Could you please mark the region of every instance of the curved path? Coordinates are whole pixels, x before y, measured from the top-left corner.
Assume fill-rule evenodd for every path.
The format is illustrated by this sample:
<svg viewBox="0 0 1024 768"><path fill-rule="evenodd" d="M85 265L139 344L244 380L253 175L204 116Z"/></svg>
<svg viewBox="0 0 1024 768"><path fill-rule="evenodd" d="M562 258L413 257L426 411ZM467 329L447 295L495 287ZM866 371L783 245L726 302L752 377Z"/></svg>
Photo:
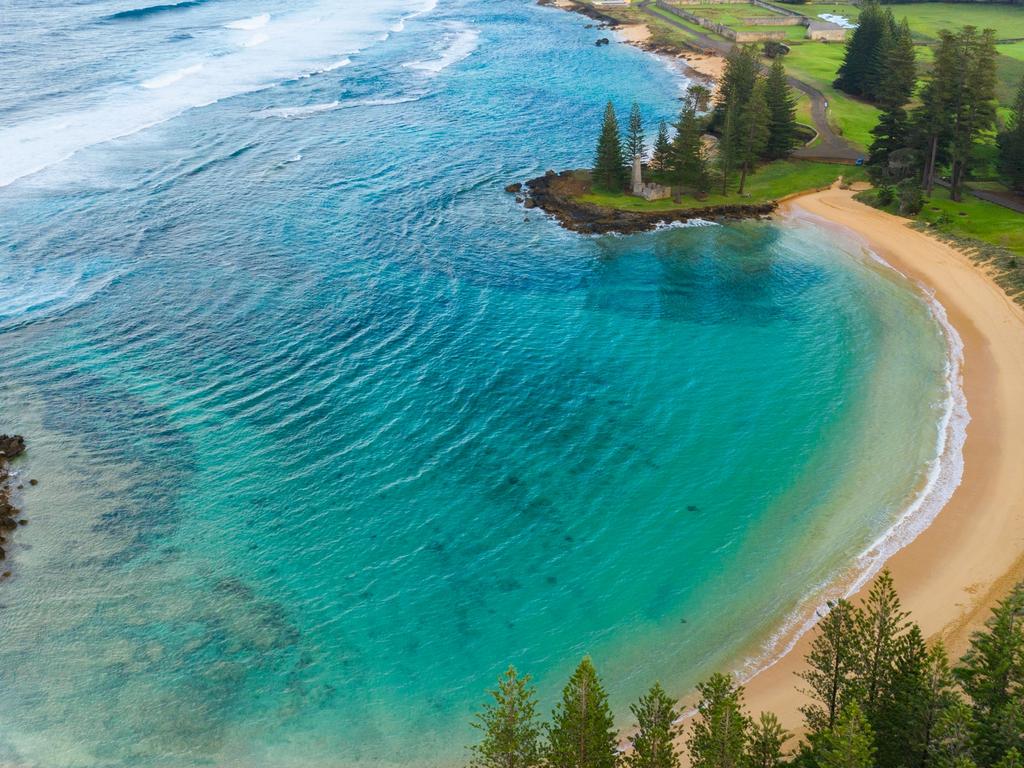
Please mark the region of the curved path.
<svg viewBox="0 0 1024 768"><path fill-rule="evenodd" d="M792 155L797 158L836 162L853 163L865 154L836 132L828 120L828 102L824 94L811 85L792 76L788 76L789 84L809 97L811 108L811 117L820 140L814 147L806 146L796 150ZM694 46L725 56L731 51L735 44L724 40L717 40L694 30L681 23L650 9L652 0L642 0L637 6L645 12L685 32Z"/></svg>

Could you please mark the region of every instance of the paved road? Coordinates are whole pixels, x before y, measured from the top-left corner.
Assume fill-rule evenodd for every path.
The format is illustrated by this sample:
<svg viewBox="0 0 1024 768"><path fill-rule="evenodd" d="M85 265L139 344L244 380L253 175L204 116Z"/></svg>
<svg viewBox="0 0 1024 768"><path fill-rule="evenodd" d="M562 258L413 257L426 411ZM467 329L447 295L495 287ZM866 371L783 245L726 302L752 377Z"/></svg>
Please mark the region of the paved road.
<svg viewBox="0 0 1024 768"><path fill-rule="evenodd" d="M1024 196L1010 191L994 191L978 190L965 185L964 189L973 196L979 199L993 203L1020 213L1024 213ZM948 189L950 186L950 182L944 179L938 178L935 181L936 185Z"/></svg>
<svg viewBox="0 0 1024 768"><path fill-rule="evenodd" d="M864 153L854 147L844 138L835 132L828 119L828 103L825 95L809 84L789 75L788 80L791 86L801 91L809 97L811 108L811 117L820 140L816 146L799 148L793 153L794 157L827 161L851 163L862 157ZM721 55L727 55L735 44L728 41L717 40L695 31L672 19L652 11L649 7L653 0L645 0L637 5L647 13L685 32L693 42L694 47L713 51Z"/></svg>
<svg viewBox="0 0 1024 768"><path fill-rule="evenodd" d="M1020 213L1024 213L1024 196L1008 191L993 191L979 190L968 187L969 192L977 198L1002 206Z"/></svg>

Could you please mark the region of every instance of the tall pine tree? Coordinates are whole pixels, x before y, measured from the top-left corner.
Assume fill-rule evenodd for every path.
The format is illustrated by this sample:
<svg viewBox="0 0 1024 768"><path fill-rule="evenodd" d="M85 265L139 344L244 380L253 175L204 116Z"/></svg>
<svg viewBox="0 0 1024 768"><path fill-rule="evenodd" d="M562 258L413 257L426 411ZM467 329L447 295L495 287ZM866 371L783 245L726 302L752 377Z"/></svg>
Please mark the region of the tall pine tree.
<svg viewBox="0 0 1024 768"><path fill-rule="evenodd" d="M530 683L530 675L520 677L512 666L499 678L497 688L489 692L493 701L487 702L472 725L482 732L481 742L471 748L473 768L537 768L543 762L540 742L541 728L537 718L535 692Z"/></svg>
<svg viewBox="0 0 1024 768"><path fill-rule="evenodd" d="M855 699L858 662L858 653L856 628L858 620L856 611L848 601L841 599L831 606L829 613L819 623L806 660L809 668L799 675L808 685L806 692L814 701L802 708L808 727L813 733L832 729L836 723L840 712L846 704Z"/></svg>
<svg viewBox="0 0 1024 768"><path fill-rule="evenodd" d="M776 57L769 68L764 93L769 112L768 127L768 136L763 153L763 157L770 160L786 158L791 154L797 142L796 100L787 81L784 65L781 57Z"/></svg>
<svg viewBox="0 0 1024 768"><path fill-rule="evenodd" d="M638 102L633 102L631 109L625 145L626 160L628 164L632 163L634 158L638 155L642 158L646 155L646 147L643 120Z"/></svg>
<svg viewBox="0 0 1024 768"><path fill-rule="evenodd" d="M548 728L547 768L615 768L617 761L617 743L614 723L605 692L590 658L586 657L581 662L563 690L562 700L553 712L552 721Z"/></svg>
<svg viewBox="0 0 1024 768"><path fill-rule="evenodd" d="M869 0L861 6L857 26L847 40L843 62L837 72L834 87L851 94L872 98L879 79L879 57L886 35L891 33L893 24L891 12L884 10L876 0Z"/></svg>
<svg viewBox="0 0 1024 768"><path fill-rule="evenodd" d="M881 78L877 91L877 100L882 110L878 123L871 131L874 138L869 150L869 163L880 171L884 181L899 181L885 177L884 169L891 154L908 145L909 136L909 120L905 106L911 99L915 90L917 73L913 41L908 21L904 18L892 34L888 35L880 56L886 76Z"/></svg>
<svg viewBox="0 0 1024 768"><path fill-rule="evenodd" d="M1018 87L1014 104L1007 122L1005 129L998 134L997 141L999 150L998 167L1000 175L1005 184L1016 191L1024 191L1024 77Z"/></svg>
<svg viewBox="0 0 1024 768"><path fill-rule="evenodd" d="M760 68L755 49L749 46L736 46L729 52L720 85L715 110L714 122L719 131L718 152L718 163L721 176L722 195L728 194L729 181L744 162L744 112L758 77Z"/></svg>
<svg viewBox="0 0 1024 768"><path fill-rule="evenodd" d="M760 76L756 78L748 100L742 106L739 114L738 125L739 144L737 158L740 167L739 194L743 194L747 177L764 151L770 136L770 111L765 96L765 79Z"/></svg>
<svg viewBox="0 0 1024 768"><path fill-rule="evenodd" d="M892 692L897 657L905 634L909 628L908 614L902 610L900 600L895 590L890 573L886 570L881 573L872 585L867 598L856 616L855 627L856 674L864 713L873 726L877 726L882 704Z"/></svg>
<svg viewBox="0 0 1024 768"><path fill-rule="evenodd" d="M948 149L952 128L950 115L959 85L958 71L964 66L960 59L955 35L947 30L939 30L939 44L934 48L932 65L921 93L921 104L914 112L912 121L914 134L923 158L923 186L926 194L930 195L933 189L938 170L948 159Z"/></svg>
<svg viewBox="0 0 1024 768"><path fill-rule="evenodd" d="M1024 584L1019 584L1004 601L999 602L987 622L985 630L977 632L972 636L969 648L954 673L973 703L973 714L977 727L976 758L985 763L994 762L1011 748L1024 745L1014 739L1012 731L1015 726L1024 731L1024 717L1021 708L1024 703Z"/></svg>
<svg viewBox="0 0 1024 768"><path fill-rule="evenodd" d="M741 768L744 759L749 730L751 725L749 717L743 711L743 687L735 685L730 675L715 674L707 681L697 686L700 697L690 739L688 745L692 768Z"/></svg>
<svg viewBox="0 0 1024 768"><path fill-rule="evenodd" d="M679 768L679 758L674 743L680 729L676 722L679 716L672 698L668 696L659 684L655 684L631 709L637 721L637 730L630 740L632 751L624 760L626 768Z"/></svg>
<svg viewBox="0 0 1024 768"><path fill-rule="evenodd" d="M666 123L663 120L659 125L658 133L654 146L651 164L652 169L659 172L663 172L669 169L672 163L672 146L669 137L668 128Z"/></svg>
<svg viewBox="0 0 1024 768"><path fill-rule="evenodd" d="M974 27L968 26L963 28L957 37L959 54L961 60L959 85L953 104L952 117L950 198L955 201L961 201L964 183L969 172L975 145L981 135L994 127L996 112L995 88L996 84L996 52L994 31L989 29L979 33Z"/></svg>
<svg viewBox="0 0 1024 768"><path fill-rule="evenodd" d="M709 177L703 136L706 122L701 115L708 107L710 94L706 88L698 85L689 87L676 126L676 134L672 144L670 168L672 184L680 191L684 188L698 194L708 191Z"/></svg>
<svg viewBox="0 0 1024 768"><path fill-rule="evenodd" d="M817 768L874 768L874 736L868 721L855 701L844 708L833 728L824 733L816 750Z"/></svg>
<svg viewBox="0 0 1024 768"><path fill-rule="evenodd" d="M941 712L957 701L952 674L943 646L939 643L930 650L926 645L918 627L914 624L899 643L890 690L879 703L879 712L874 721L874 727L878 749L876 760L879 768L920 768L926 764L936 723Z"/></svg>
<svg viewBox="0 0 1024 768"><path fill-rule="evenodd" d="M613 104L609 100L605 109L601 133L598 141L592 179L593 186L598 189L617 192L623 189L626 177L623 153L618 123Z"/></svg>
<svg viewBox="0 0 1024 768"><path fill-rule="evenodd" d="M976 726L970 708L962 702L958 701L946 708L939 716L930 748L928 765L937 768L961 768L966 765L974 765L972 746L975 736Z"/></svg>
<svg viewBox="0 0 1024 768"><path fill-rule="evenodd" d="M780 768L784 762L784 756L783 749L786 742L791 736L781 725L777 717L772 713L763 712L758 720L751 725L745 768Z"/></svg>

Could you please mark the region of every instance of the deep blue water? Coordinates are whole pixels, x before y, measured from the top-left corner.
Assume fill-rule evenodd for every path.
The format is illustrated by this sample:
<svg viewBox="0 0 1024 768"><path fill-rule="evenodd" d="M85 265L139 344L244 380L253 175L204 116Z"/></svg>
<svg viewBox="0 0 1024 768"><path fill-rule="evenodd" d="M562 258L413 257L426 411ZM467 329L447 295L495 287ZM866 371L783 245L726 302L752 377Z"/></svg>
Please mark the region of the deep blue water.
<svg viewBox="0 0 1024 768"><path fill-rule="evenodd" d="M536 675L545 711L580 654L593 654L625 722L628 701L657 677L680 695L703 674L736 666L757 650L806 594L849 565L910 503L934 455L945 390L946 343L926 304L849 243L807 221L667 230L633 237L581 238L516 205L503 186L550 169L586 165L604 101L640 102L650 122L672 117L683 80L660 62L623 44L597 48L585 19L520 0L368 0L355 9L343 0L211 0L163 5L142 0L24 1L0 11L6 75L0 85L0 430L24 432L31 447L20 474L41 481L22 495L31 524L17 534L12 578L0 585L0 762L21 766L361 766L459 763L482 692L509 662Z"/></svg>

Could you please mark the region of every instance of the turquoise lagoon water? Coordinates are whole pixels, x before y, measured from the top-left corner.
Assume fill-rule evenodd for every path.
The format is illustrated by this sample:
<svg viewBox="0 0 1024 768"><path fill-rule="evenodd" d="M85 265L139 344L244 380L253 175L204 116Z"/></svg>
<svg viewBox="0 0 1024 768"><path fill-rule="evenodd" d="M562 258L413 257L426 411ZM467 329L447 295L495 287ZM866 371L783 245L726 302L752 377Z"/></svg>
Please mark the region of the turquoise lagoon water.
<svg viewBox="0 0 1024 768"><path fill-rule="evenodd" d="M30 526L19 531L11 579L0 585L0 763L18 766L236 766L453 765L463 760L470 716L495 676L510 662L535 675L545 710L581 654L593 654L619 712L656 677L681 695L702 675L752 660L806 598L839 573L851 578L892 548L874 543L936 479L950 397L947 339L924 299L842 237L809 221L672 229L631 237L580 238L517 206L502 187L550 168L584 165L604 99L639 100L650 120L672 116L682 81L661 63L623 44L598 49L585 19L516 0L366 0L214 0L148 7L140 0L26 1L4 8L0 42L8 58L0 103L0 429L27 434L31 448L20 469Z"/></svg>

